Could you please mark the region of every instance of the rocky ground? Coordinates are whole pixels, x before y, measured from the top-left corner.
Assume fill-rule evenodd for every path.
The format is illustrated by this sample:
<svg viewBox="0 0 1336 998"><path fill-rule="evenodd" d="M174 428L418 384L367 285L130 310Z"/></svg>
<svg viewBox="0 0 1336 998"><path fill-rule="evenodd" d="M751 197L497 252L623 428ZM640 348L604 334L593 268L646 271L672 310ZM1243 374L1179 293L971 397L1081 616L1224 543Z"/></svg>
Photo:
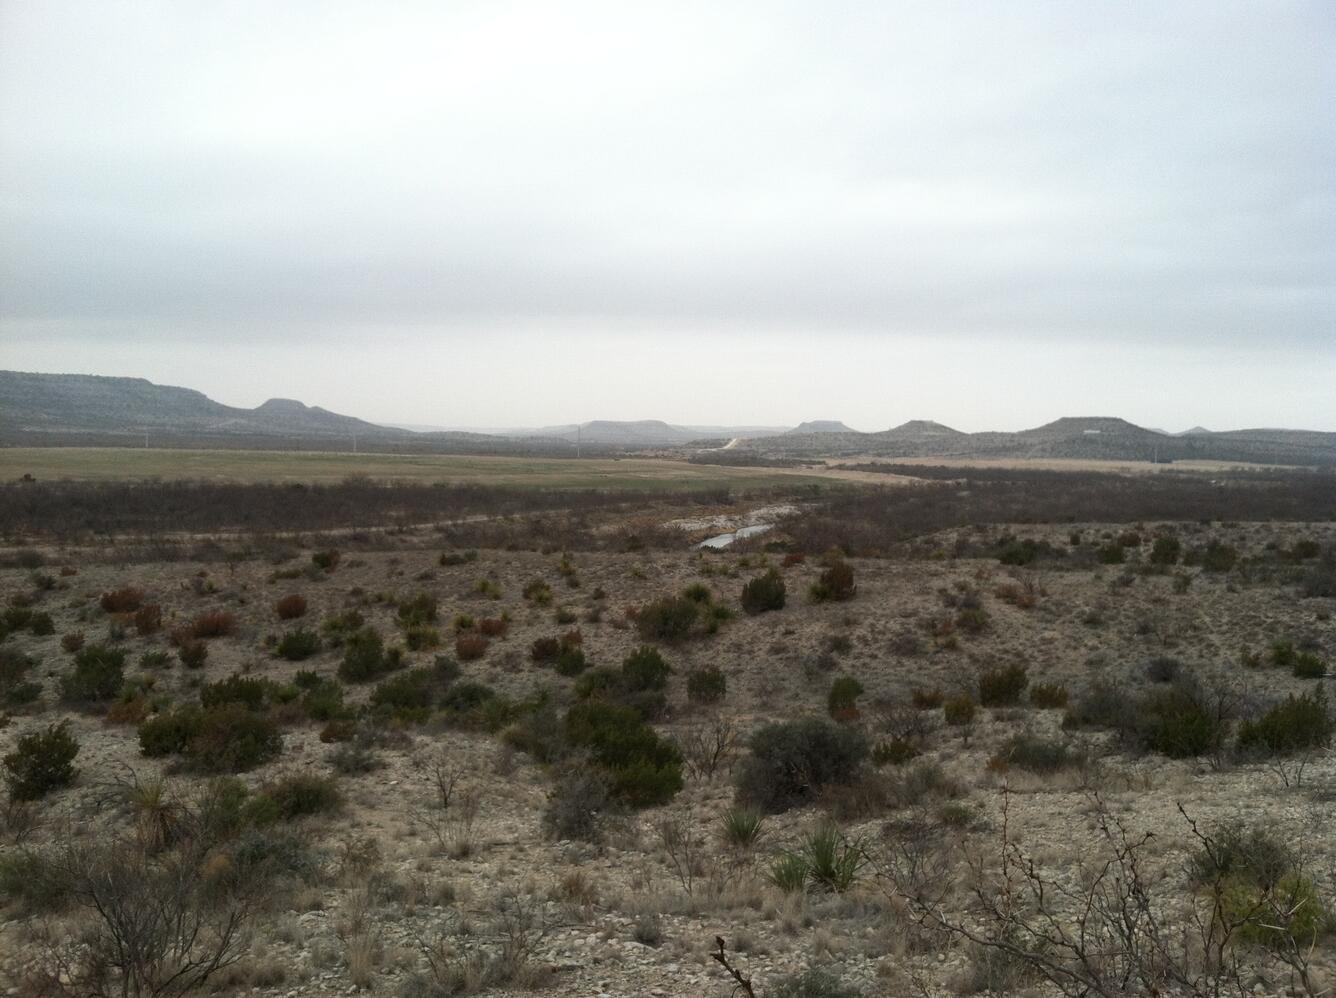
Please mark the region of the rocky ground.
<svg viewBox="0 0 1336 998"><path fill-rule="evenodd" d="M438 720L398 726L374 751L377 769L338 776L342 809L297 823L319 869L275 890L251 926L245 957L210 980L210 990L300 995L424 993L433 959L451 967L461 990L487 986L484 965L504 953L520 969L491 991L583 995L729 995L732 983L710 955L718 935L760 992L789 975L820 967L864 994L960 994L993 984L969 944L916 925L887 873L906 834L930 838L951 885L949 907L963 911L975 864L990 865L1003 829L1045 868L1073 874L1098 850L1098 800L1133 833L1152 831L1155 870L1176 883L1192 842L1181 808L1202 827L1259 823L1305 851L1320 889L1330 892L1336 837L1331 830L1336 758L1321 752L1292 787L1270 766L1207 758L1175 760L1133 752L1102 731L1062 732L1062 710L1022 705L983 710L970 726L945 726L934 709L914 767L937 764L943 785L923 792L837 796L768 818L761 843L744 851L724 844L718 829L735 796L727 762L711 779L695 775L668 806L607 817L600 843L552 840L540 821L554 783L548 769L489 732L460 730ZM832 678L852 675L865 689L849 722L882 740L905 718L912 690L972 688L980 669L1021 664L1032 684L1062 684L1074 697L1099 677L1132 694L1148 685L1147 662L1166 655L1261 702L1311 688L1284 669L1245 666L1244 657L1287 639L1329 661L1336 652L1335 599L1306 599L1267 566L1269 554L1305 538L1332 545L1332 525L1173 525L1187 546L1214 540L1236 547L1245 563L1226 573L1192 568L1143 573L1154 523L1121 566L1084 556L1011 569L986 552L1004 529L954 531L933 539L921 560L852 562L858 591L850 601L813 603L805 595L823 568L815 558L781 568L789 593L785 609L748 617L738 605L741 586L783 555L686 550L602 555L558 552L484 551L445 565L429 534L396 538L394 550L347 553L329 573L309 567L311 552L294 546L285 560L117 565L48 550L40 566L0 569L0 595L51 615L53 634L14 633L0 647L32 656L41 698L6 715L0 753L12 752L20 735L66 717L80 745L77 782L36 805L37 826L20 845L12 822L6 855L66 837L103 836L125 818L104 802L111 781L158 777L184 797L202 780L168 760L142 757L134 725L60 703L58 680L74 657L61 642L73 633L125 649L129 676L146 650L172 651L167 634L204 612L234 614L234 633L209 640L206 667L189 671L176 661L147 671L158 702L195 700L200 686L238 672L288 682L302 669L333 676L342 653L332 648L300 663L275 658L265 639L354 607L389 640L397 636L397 603L425 591L438 599L443 647L408 653L409 665L451 653L453 616L509 617L509 629L462 673L518 699L545 687L566 703L574 682L530 661L532 641L579 627L590 664L617 666L640 643L633 608L699 581L735 614L713 634L662 648L674 671L660 733L681 739L724 723L741 758L747 734L768 721L824 713ZM848 892L785 894L766 879L772 859L829 814L866 849L867 863ZM31 993L30 971L45 959L38 931L73 932L78 914L33 915L11 900L0 940L11 995ZM1045 776L988 766L1001 745L1025 731L1083 748L1096 762ZM287 725L281 757L240 777L252 788L294 773L334 774L318 722ZM163 631L141 637L99 607L101 594L130 585L163 608ZM1011 530L1070 552L1073 532L1088 552L1128 528L1079 524ZM443 818L431 808L438 762L454 769L474 813ZM689 703L682 677L704 665L724 671L728 693L717 707ZM676 819L695 837L686 874L664 843L663 823ZM969 595L987 614L978 632L941 626ZM279 621L274 602L296 592L309 604L302 620ZM1336 981L1331 944L1316 947L1316 975ZM551 585L552 601L539 604L522 594L535 577ZM1287 981L1253 980L1258 993L1281 993ZM1012 993L1046 993L1039 983L1016 982ZM364 701L370 686L351 686L349 700Z"/></svg>

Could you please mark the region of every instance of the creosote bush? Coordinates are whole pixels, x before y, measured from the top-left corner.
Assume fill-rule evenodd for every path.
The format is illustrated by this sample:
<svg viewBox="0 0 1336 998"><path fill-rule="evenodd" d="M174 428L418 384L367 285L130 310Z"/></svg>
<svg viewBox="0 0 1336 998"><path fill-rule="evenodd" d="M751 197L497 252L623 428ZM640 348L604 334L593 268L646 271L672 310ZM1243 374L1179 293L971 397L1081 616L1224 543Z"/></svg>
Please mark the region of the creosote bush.
<svg viewBox="0 0 1336 998"><path fill-rule="evenodd" d="M753 615L765 612L783 609L785 602L785 583L778 570L771 568L766 573L747 582L742 589L740 600L743 610L747 613Z"/></svg>
<svg viewBox="0 0 1336 998"><path fill-rule="evenodd" d="M75 654L73 669L60 678L62 697L68 701L78 703L104 702L112 699L119 693L124 681L123 666L126 652L101 645L86 645Z"/></svg>
<svg viewBox="0 0 1336 998"><path fill-rule="evenodd" d="M283 634L276 647L277 654L284 659L290 661L302 661L319 652L321 648L320 636L315 632L304 628L299 628Z"/></svg>
<svg viewBox="0 0 1336 998"><path fill-rule="evenodd" d="M1239 728L1237 742L1242 753L1261 757L1284 756L1324 748L1330 745L1333 733L1333 721L1325 689L1318 683L1312 692L1296 696L1292 693L1283 701L1274 705L1259 718L1244 721Z"/></svg>
<svg viewBox="0 0 1336 998"><path fill-rule="evenodd" d="M974 700L968 695L961 695L943 700L942 705L944 720L947 725L958 727L968 726L974 721L977 711L977 706Z"/></svg>
<svg viewBox="0 0 1336 998"><path fill-rule="evenodd" d="M682 759L677 747L663 739L630 708L595 700L587 700L570 707L564 725L566 739L571 746L589 752L592 760L604 769L611 796L632 807L648 807L667 803L683 786Z"/></svg>
<svg viewBox="0 0 1336 998"><path fill-rule="evenodd" d="M864 692L862 684L853 676L841 676L833 680L828 692L827 701L828 713L837 720L851 720L858 715L857 700Z"/></svg>
<svg viewBox="0 0 1336 998"><path fill-rule="evenodd" d="M371 681L402 666L402 656L398 649L385 649L380 633L371 627L363 627L347 637L344 644L345 652L338 670L339 678L346 682L358 683Z"/></svg>
<svg viewBox="0 0 1336 998"><path fill-rule="evenodd" d="M727 685L724 673L714 665L693 669L688 673L686 686L688 698L692 703L703 704L713 704L722 700L726 694Z"/></svg>
<svg viewBox="0 0 1336 998"><path fill-rule="evenodd" d="M40 799L53 790L70 785L76 774L73 763L80 747L76 739L70 734L66 722L50 726L43 731L33 731L23 735L18 740L15 750L4 757L5 780L11 800L20 802Z"/></svg>
<svg viewBox="0 0 1336 998"><path fill-rule="evenodd" d="M817 581L812 586L808 595L816 602L835 601L844 601L850 599L855 595L856 589L853 568L841 558L833 561L820 575Z"/></svg>
<svg viewBox="0 0 1336 998"><path fill-rule="evenodd" d="M643 639L670 642L684 641L692 632L700 615L701 604L687 597L664 597L647 603L640 608L636 618L637 627Z"/></svg>
<svg viewBox="0 0 1336 998"><path fill-rule="evenodd" d="M750 752L740 765L737 778L738 800L771 813L777 813L809 801L829 785L849 785L856 779L861 764L868 754L868 743L860 732L821 718L804 719L768 725L757 731L749 741Z"/></svg>
<svg viewBox="0 0 1336 998"><path fill-rule="evenodd" d="M1027 670L1024 666L1014 665L982 671L978 679L978 700L981 705L989 707L1008 706L1018 704L1028 684Z"/></svg>

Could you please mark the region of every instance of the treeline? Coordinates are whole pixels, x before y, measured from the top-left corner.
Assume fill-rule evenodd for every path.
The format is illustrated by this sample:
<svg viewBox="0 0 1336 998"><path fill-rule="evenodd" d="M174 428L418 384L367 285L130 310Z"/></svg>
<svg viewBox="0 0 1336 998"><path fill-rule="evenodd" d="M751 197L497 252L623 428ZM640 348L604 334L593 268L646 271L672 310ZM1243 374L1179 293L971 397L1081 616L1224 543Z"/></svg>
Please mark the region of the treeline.
<svg viewBox="0 0 1336 998"><path fill-rule="evenodd" d="M204 533L222 531L301 532L360 527L381 527L483 517L502 517L559 511L576 520L585 514L653 503L691 506L729 501L728 490L625 492L590 490L524 489L473 484L380 483L367 479L351 479L335 484L253 484L180 481L164 482L16 482L0 485L0 523L7 538L56 538L72 541L116 534ZM479 527L470 533L488 533Z"/></svg>
<svg viewBox="0 0 1336 998"><path fill-rule="evenodd" d="M799 549L814 553L838 547L855 556L890 555L897 544L944 529L976 524L1101 523L1130 523L1146 521L1285 521L1312 522L1336 520L1336 472L1278 471L1235 473L1215 477L1167 473L1129 475L992 468L943 468L885 465L878 468L929 479L949 479L922 486L841 492L811 512L786 522L785 528Z"/></svg>

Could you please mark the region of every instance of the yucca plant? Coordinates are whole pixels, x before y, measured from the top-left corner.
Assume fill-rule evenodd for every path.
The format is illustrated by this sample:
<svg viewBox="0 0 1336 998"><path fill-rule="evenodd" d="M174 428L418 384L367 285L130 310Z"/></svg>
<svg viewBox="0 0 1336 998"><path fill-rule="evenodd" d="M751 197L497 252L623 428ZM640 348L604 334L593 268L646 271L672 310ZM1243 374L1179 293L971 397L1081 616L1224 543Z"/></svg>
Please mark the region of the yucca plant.
<svg viewBox="0 0 1336 998"><path fill-rule="evenodd" d="M134 814L137 834L142 847L146 853L155 853L172 845L180 836L185 815L184 807L170 796L165 781L156 777L140 783L136 774L126 790L126 799Z"/></svg>
<svg viewBox="0 0 1336 998"><path fill-rule="evenodd" d="M823 823L805 837L801 844L799 852L807 865L809 882L814 888L843 893L852 887L866 862L866 849L862 839L849 840L834 823Z"/></svg>
<svg viewBox="0 0 1336 998"><path fill-rule="evenodd" d="M723 816L722 837L727 844L737 849L751 849L757 845L764 832L764 816L759 810L748 807L732 807Z"/></svg>
<svg viewBox="0 0 1336 998"><path fill-rule="evenodd" d="M786 894L798 893L804 890L807 884L809 872L808 859L800 853L786 853L781 854L773 861L767 874L768 881Z"/></svg>

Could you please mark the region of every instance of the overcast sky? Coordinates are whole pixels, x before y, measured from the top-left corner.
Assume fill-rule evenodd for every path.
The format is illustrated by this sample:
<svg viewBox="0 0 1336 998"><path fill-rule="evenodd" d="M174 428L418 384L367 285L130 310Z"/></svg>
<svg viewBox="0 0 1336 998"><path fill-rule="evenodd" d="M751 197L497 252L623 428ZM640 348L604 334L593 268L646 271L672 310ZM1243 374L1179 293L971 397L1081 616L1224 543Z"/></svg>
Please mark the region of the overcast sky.
<svg viewBox="0 0 1336 998"><path fill-rule="evenodd" d="M1117 415L1162 428L1280 425L1336 430L1336 3L1234 2L701 3L163 2L0 0L0 368L141 376L196 388L237 406L281 395L380 421L513 427L598 418L776 424L835 417L867 431L926 417L967 429L1020 429L1063 415Z"/></svg>

